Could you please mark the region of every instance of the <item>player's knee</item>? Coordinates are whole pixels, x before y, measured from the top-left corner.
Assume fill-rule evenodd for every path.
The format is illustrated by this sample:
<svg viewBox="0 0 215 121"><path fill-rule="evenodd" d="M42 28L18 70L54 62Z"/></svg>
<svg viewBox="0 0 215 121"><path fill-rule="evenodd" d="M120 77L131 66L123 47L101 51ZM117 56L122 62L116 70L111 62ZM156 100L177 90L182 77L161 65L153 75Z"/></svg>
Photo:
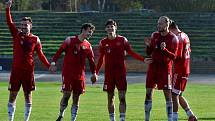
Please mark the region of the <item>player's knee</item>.
<svg viewBox="0 0 215 121"><path fill-rule="evenodd" d="M152 97L150 93L146 93L146 100L152 100Z"/></svg>
<svg viewBox="0 0 215 121"><path fill-rule="evenodd" d="M15 103L17 95L16 93L11 93L9 99L10 104L11 103Z"/></svg>
<svg viewBox="0 0 215 121"><path fill-rule="evenodd" d="M125 97L122 97L119 99L121 104L122 102L124 104L126 102Z"/></svg>
<svg viewBox="0 0 215 121"><path fill-rule="evenodd" d="M176 97L180 95L174 92L172 92L172 97Z"/></svg>

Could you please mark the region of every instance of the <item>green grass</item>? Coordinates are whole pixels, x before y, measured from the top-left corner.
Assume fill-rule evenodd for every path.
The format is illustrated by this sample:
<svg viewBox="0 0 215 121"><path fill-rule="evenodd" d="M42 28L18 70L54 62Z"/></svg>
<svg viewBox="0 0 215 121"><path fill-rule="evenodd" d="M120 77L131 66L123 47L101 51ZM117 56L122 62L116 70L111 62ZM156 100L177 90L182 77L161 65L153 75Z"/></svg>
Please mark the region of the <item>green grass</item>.
<svg viewBox="0 0 215 121"><path fill-rule="evenodd" d="M59 107L59 103L62 95L59 90L60 88L60 82L37 82L37 90L33 94L33 107L31 116L30 121L52 121L56 120L58 112ZM193 111L198 117L200 121L215 121L215 94L214 85L208 84L201 84L189 83L186 91L184 95L188 100ZM101 85L91 86L90 84L87 88L87 92L83 95L81 95L80 108L78 114L77 121L108 121L108 114L106 104L107 102L106 97L107 99L106 93L102 92ZM145 88L145 84L139 83L141 84L129 84L128 91L126 96L127 102L127 110L126 121L144 121L144 106ZM151 114L151 121L162 121L167 120L166 115L165 106L165 102L164 97L162 91L155 91L155 95L153 97L153 106ZM0 82L0 121L7 121L7 103L8 99L7 82ZM23 120L24 106L23 94L21 90L17 99L17 107L15 115L15 121L19 121ZM180 107L179 116L179 121L187 121L186 115ZM70 104L65 113L64 121L70 121ZM117 120L119 120L118 105L118 98L116 93L116 112ZM69 103L71 104L71 99Z"/></svg>

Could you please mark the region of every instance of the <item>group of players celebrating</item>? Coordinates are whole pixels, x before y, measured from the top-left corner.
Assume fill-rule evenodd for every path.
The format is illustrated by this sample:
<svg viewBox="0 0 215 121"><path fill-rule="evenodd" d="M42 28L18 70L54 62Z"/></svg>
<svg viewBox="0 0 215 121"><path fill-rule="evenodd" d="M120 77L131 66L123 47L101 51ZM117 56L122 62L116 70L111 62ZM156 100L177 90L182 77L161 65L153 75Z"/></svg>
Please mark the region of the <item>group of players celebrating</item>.
<svg viewBox="0 0 215 121"><path fill-rule="evenodd" d="M39 58L42 62L51 72L55 72L57 69L56 62L63 52L65 53L63 62L62 75L62 89L63 95L60 104L59 116L58 116L56 121L63 121L64 113L68 105L68 101L71 95L73 100L71 111L71 121L76 121L77 113L79 107L80 97L85 91L85 77L86 59L88 59L90 68L92 74L91 79L92 83L96 83L101 66L104 62L105 69L103 90L107 92L108 102L108 108L110 121L116 121L115 116L115 108L114 99L115 95L114 90L118 88L119 102L120 121L125 121L126 111L126 93L127 87L126 72L125 57L127 53L136 59L146 63L148 67L146 79L145 114L145 121L149 121L152 107L152 98L154 89L163 90L166 101L166 109L168 121L178 121L178 108L179 103L187 113L189 121L197 121L196 117L193 113L186 100L182 95L190 72L189 66L190 60L190 42L188 37L184 32L180 31L175 22L166 16L161 16L158 20L156 32L152 33L151 37L145 38L144 40L146 47L147 58L141 56L133 51L129 42L126 37L117 34L117 24L113 19L108 19L105 25L105 30L107 34L99 43L99 56L97 66L94 61L94 55L91 44L86 40L91 37L95 29L94 25L90 23L84 23L81 27L81 33L73 36L67 37L53 57L51 64L46 58L42 51L42 46L39 37L31 33L32 25L32 19L29 17L23 17L21 20L21 24L20 29L17 29L11 17L10 10L12 4L12 0L9 0L6 5L6 15L7 23L13 39L13 61L12 68L8 90L10 91L8 105L8 113L9 121L13 121L16 107L16 97L21 86L23 87L25 102L25 108L24 121L29 121L32 108L32 91L35 90L34 69L34 51L36 51ZM172 67L174 64L174 70Z"/></svg>

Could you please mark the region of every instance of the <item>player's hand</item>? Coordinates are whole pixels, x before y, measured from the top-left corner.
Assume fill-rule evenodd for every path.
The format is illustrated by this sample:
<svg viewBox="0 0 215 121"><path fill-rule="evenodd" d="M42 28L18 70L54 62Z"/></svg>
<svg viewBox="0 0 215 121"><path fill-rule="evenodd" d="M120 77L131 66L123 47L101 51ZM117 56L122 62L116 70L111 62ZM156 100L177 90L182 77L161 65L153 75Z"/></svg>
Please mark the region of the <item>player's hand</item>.
<svg viewBox="0 0 215 121"><path fill-rule="evenodd" d="M153 62L152 58L145 58L144 61L146 64L149 64Z"/></svg>
<svg viewBox="0 0 215 121"><path fill-rule="evenodd" d="M8 0L6 3L6 8L10 8L12 5L13 0L12 2L12 0Z"/></svg>
<svg viewBox="0 0 215 121"><path fill-rule="evenodd" d="M145 37L144 40L144 42L146 46L150 46L151 42L151 38L149 37Z"/></svg>
<svg viewBox="0 0 215 121"><path fill-rule="evenodd" d="M51 65L49 68L49 72L50 71L53 73L57 71L57 67L55 65Z"/></svg>
<svg viewBox="0 0 215 121"><path fill-rule="evenodd" d="M163 41L160 45L161 50L164 50L166 47L166 43L164 42Z"/></svg>
<svg viewBox="0 0 215 121"><path fill-rule="evenodd" d="M97 79L98 81L98 77L95 72L91 77L90 79L92 83L92 84L96 83Z"/></svg>

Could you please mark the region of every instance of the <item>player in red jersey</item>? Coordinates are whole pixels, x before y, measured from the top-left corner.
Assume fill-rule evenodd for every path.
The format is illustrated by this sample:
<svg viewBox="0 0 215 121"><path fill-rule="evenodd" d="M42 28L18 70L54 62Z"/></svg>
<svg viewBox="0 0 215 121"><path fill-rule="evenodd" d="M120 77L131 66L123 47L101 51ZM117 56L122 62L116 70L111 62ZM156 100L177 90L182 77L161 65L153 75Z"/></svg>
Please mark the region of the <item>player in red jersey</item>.
<svg viewBox="0 0 215 121"><path fill-rule="evenodd" d="M39 37L34 35L31 33L32 25L32 21L30 17L23 17L21 21L21 23L20 30L17 29L12 19L10 12L10 8L12 4L12 0L9 0L6 4L6 17L8 26L10 31L13 38L13 59L12 70L10 78L9 86L8 88L10 91L8 106L8 111L9 121L13 121L14 120L14 116L16 105L16 98L19 90L22 84L25 98L25 121L28 121L29 119L32 107L32 91L35 90L34 75L34 51L36 51L40 60L44 63L47 68L51 67L50 66L49 62L47 60L42 51L42 45L41 45Z"/></svg>
<svg viewBox="0 0 215 121"><path fill-rule="evenodd" d="M132 50L131 46L126 38L122 36L116 34L117 29L117 25L115 21L111 19L110 19L106 22L105 27L105 29L107 33L107 36L100 41L99 48L100 55L99 56L96 72L98 73L103 63L103 58L105 62L105 79L103 89L105 91L107 91L108 97L108 109L110 117L110 121L115 121L115 113L114 98L114 94L115 86L118 90L120 104L119 106L120 114L120 121L124 121L125 120L126 106L126 102L125 98L127 87L126 75L125 58L125 52L126 52L133 57L141 61L145 61L143 57L137 54Z"/></svg>
<svg viewBox="0 0 215 121"><path fill-rule="evenodd" d="M65 52L64 60L63 64L62 73L62 82L63 80L62 88L63 96L60 103L60 110L58 119L55 121L62 121L64 113L65 110L68 104L68 101L71 95L72 92L73 94L72 96L73 102L71 110L72 117L71 121L75 121L76 119L78 109L79 105L80 94L84 93L85 91L85 77L86 59L88 59L92 76L91 78L94 78L94 82L95 81L97 77L95 68L96 69L94 61L94 56L93 51L91 45L86 39L90 37L95 29L94 25L90 23L86 23L82 25L81 30L81 34L69 37L67 37L65 41L62 44L56 53L53 57L53 60L51 64L51 71L53 68L53 72L56 69L55 64L62 53Z"/></svg>
<svg viewBox="0 0 215 121"><path fill-rule="evenodd" d="M193 112L192 111L187 101L182 95L185 89L188 77L190 73L190 56L191 50L190 45L190 41L187 35L188 34L186 34L180 30L174 21L172 21L169 27L169 30L175 34L178 38L179 42L178 48L177 57L174 62L174 66L173 85L172 93L173 105L173 121L178 121L178 106L180 102L180 104L187 114L189 118L189 119L193 119L197 121L197 119Z"/></svg>
<svg viewBox="0 0 215 121"><path fill-rule="evenodd" d="M170 21L168 17L164 16L161 16L158 21L157 26L157 31L153 33L150 39L145 39L145 43L147 46L147 50L146 48L147 53L152 59L153 62L149 65L147 72L146 83L146 87L145 108L145 121L149 121L150 117L150 113L152 106L152 97L154 90L154 88L158 88L158 90L163 90L166 101L166 108L168 119L168 121L172 121L172 97L171 92L172 86L171 82L172 82L171 78L172 74L172 65L173 61L176 57L176 53L178 48L178 40L176 36L171 32L168 29Z"/></svg>

